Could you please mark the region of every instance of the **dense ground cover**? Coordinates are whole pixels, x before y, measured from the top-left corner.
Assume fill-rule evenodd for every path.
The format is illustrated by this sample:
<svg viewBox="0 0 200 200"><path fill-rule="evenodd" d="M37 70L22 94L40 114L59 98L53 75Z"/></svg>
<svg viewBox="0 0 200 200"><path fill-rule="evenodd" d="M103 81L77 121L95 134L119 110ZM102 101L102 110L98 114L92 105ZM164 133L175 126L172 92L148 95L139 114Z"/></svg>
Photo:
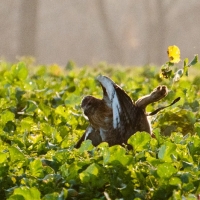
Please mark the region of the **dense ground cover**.
<svg viewBox="0 0 200 200"><path fill-rule="evenodd" d="M85 200L94 199L196 199L200 194L200 74L199 66L194 67L193 75L186 77L182 77L178 83L160 78L158 69L152 67L138 68L129 68L99 64L98 68L86 67L80 69L75 67L73 63L69 62L65 69L55 65L47 67L43 66L33 66L25 62L21 62L11 65L5 62L0 62L0 194L0 199L19 200L41 199L45 200L80 199ZM125 90L134 100L149 93L154 88L161 84L167 85L170 91L167 97L158 103L148 106L148 112L162 105L166 105L180 95L181 100L175 105L162 111L152 118L152 127L156 138L152 138L146 133L137 133L128 140L133 147L132 151L120 146L109 147L105 142L94 148L90 141L85 141L78 150L73 147L87 127L88 123L82 114L80 103L83 95L93 95L101 98L102 91L95 81L95 76L100 73L109 76Z"/></svg>

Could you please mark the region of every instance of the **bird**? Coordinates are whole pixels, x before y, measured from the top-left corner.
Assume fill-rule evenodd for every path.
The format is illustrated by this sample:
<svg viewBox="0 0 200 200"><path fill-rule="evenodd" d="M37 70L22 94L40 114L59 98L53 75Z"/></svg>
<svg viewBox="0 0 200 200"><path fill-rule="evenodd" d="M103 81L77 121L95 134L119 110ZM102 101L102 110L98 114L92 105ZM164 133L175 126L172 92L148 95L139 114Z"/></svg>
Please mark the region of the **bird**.
<svg viewBox="0 0 200 200"><path fill-rule="evenodd" d="M112 81L109 77L103 75L99 75L96 79L100 84L102 88L103 92L103 98L99 99L93 96L89 95L84 97L81 102L81 107L85 116L89 119L89 125L84 133L75 146L75 148L79 148L84 140L90 139L95 147L102 142L107 142L109 146L118 145L127 145L127 142L131 135L132 135L138 131L144 131L148 133L153 136L151 127L150 123L148 119L148 115L152 115L163 109L168 106L160 108L151 113L146 113L146 107L151 103L158 101L163 98L168 94L168 90L166 86L159 86L152 91L151 93L140 98L135 102L131 99L127 93L118 85ZM170 106L177 101L174 101Z"/></svg>
<svg viewBox="0 0 200 200"><path fill-rule="evenodd" d="M103 91L103 98L99 99L90 95L83 98L81 104L84 114L89 120L90 124L76 146L78 148L84 140L97 137L98 143L94 138L92 141L93 144L98 145L101 141L106 142L111 146L118 144L126 144L129 137L134 133L138 131L145 131L150 133L150 126L145 114L144 110L137 106L123 89L109 78L107 76L99 75L97 79L101 86Z"/></svg>

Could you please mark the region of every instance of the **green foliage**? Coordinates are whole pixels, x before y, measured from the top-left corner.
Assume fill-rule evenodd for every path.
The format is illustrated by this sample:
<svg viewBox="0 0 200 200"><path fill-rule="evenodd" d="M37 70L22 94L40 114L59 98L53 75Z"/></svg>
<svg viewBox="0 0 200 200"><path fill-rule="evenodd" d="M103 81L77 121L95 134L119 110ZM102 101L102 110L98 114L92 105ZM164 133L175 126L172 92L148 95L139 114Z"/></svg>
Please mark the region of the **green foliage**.
<svg viewBox="0 0 200 200"><path fill-rule="evenodd" d="M200 87L199 64L196 65L195 72L191 70L189 78L182 77L177 84L172 85L166 80L162 80L158 75L157 68L120 68L102 63L96 68L85 67L77 68L73 62L69 62L65 69L55 65L47 67L43 66L31 68L25 63L21 62L11 65L2 61L0 68L0 186L0 199L19 200L40 199L44 200L85 199L163 199L196 199L200 192ZM170 88L169 94L160 104L166 105L177 97L181 97L180 102L152 117L152 125L155 138L144 132L137 132L127 142L133 147L132 151L119 145L108 147L108 143L102 143L97 147L93 147L90 140L84 142L78 150L74 146L83 133L88 124L82 113L80 106L81 99L85 95L93 95L100 98L102 94L101 88L95 83L95 76L100 73L109 76L123 88L134 100L149 93L158 85L165 84ZM184 70L176 72L181 76L188 74L188 68L198 62L196 57L189 65L187 60L184 60ZM158 107L158 103L148 106L149 112Z"/></svg>

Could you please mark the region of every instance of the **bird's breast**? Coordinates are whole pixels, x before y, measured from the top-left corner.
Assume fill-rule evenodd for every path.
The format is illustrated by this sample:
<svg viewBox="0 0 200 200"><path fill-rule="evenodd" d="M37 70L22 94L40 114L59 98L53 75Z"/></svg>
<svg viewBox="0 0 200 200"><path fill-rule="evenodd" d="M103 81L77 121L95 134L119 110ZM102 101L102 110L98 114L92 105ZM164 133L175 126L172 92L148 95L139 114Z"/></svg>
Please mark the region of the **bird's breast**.
<svg viewBox="0 0 200 200"><path fill-rule="evenodd" d="M88 118L92 126L96 129L104 128L102 129L107 130L112 126L113 121L112 110L109 108L105 109L106 108L102 109L97 109L92 115L88 116Z"/></svg>

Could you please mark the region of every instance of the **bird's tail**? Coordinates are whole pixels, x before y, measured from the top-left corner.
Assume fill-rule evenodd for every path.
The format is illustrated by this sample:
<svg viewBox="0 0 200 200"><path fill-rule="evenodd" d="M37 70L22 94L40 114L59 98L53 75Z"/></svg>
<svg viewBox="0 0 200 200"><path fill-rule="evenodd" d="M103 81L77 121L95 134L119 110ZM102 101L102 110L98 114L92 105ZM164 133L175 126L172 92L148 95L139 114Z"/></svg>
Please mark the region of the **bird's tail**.
<svg viewBox="0 0 200 200"><path fill-rule="evenodd" d="M151 116L156 114L160 111L166 108L171 106L180 100L180 97L177 98L170 104L166 106L161 107L157 109L152 112L147 114L147 116Z"/></svg>

